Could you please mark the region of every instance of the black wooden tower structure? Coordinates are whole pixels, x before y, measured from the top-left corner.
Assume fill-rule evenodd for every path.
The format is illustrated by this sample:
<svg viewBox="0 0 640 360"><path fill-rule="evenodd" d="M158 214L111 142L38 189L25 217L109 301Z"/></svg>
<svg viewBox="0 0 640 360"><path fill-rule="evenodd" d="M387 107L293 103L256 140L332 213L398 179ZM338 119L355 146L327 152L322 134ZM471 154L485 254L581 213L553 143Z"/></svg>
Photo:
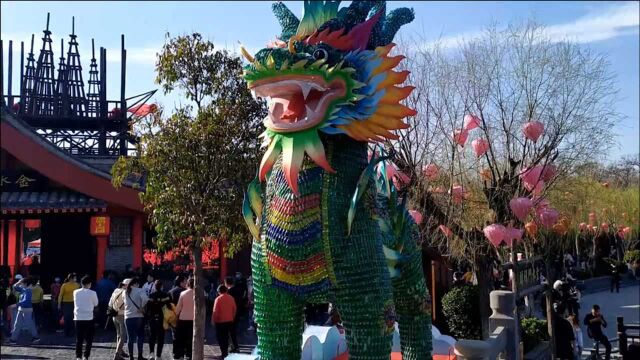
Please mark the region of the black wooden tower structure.
<svg viewBox="0 0 640 360"><path fill-rule="evenodd" d="M30 47L25 61L24 42L20 44L20 62L19 95L12 94L13 40L8 43L7 86L5 94L4 88L5 60L0 46L0 93L7 109L28 124L40 135L60 148L76 156L92 158L114 158L121 155L130 155L135 149L138 139L132 132L132 124L136 119L134 109L146 103L156 91L154 90L128 98L125 96L126 80L126 50L124 44L124 35L121 35L121 81L120 98L116 100L107 100L107 50L100 46L97 60L94 41L91 41L91 55L86 92L79 49L78 37L75 32L75 21L73 17L66 52L64 39L60 39L60 53L57 60L54 55L52 33L49 29L49 14L47 14L46 26L43 31L42 44L37 60L34 53L34 35L32 35Z"/></svg>

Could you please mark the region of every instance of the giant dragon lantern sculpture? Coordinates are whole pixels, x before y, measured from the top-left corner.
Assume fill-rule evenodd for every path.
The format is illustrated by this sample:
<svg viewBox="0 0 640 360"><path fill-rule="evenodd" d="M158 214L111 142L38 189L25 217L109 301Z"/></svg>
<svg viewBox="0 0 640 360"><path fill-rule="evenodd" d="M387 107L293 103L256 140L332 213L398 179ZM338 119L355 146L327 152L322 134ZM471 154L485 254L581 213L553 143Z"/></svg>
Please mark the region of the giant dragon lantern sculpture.
<svg viewBox="0 0 640 360"><path fill-rule="evenodd" d="M417 112L399 103L411 93L413 86L401 86L409 71L393 71L404 56L390 56L393 38L401 26L412 21L414 16L412 9L400 8L387 13L385 1L353 1L350 6L339 9L339 1L304 1L304 16L300 21L283 3L274 3L273 10L282 27L281 37L252 56L243 48L242 53L250 62L245 69L245 78L255 95L268 100L269 113L265 120L264 145L266 149L257 177L249 186L242 212L254 237L252 261L259 356L263 360L300 360L303 310L306 303L331 302L340 312L345 327L350 359L389 359L394 321L398 321L404 360L431 358L430 299L423 276L420 250L417 244L418 229L389 175L387 157L380 151L368 158L368 143L399 138L392 131L409 127L402 119Z"/></svg>

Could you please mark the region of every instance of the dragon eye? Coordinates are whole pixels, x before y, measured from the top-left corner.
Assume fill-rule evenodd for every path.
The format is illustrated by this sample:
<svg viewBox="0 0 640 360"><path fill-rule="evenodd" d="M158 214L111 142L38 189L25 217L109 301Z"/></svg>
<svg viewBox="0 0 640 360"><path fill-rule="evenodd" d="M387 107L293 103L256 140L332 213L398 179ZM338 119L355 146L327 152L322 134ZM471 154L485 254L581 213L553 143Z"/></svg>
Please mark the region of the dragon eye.
<svg viewBox="0 0 640 360"><path fill-rule="evenodd" d="M326 50L322 48L318 48L313 52L313 56L316 60L327 59L328 57L328 53Z"/></svg>

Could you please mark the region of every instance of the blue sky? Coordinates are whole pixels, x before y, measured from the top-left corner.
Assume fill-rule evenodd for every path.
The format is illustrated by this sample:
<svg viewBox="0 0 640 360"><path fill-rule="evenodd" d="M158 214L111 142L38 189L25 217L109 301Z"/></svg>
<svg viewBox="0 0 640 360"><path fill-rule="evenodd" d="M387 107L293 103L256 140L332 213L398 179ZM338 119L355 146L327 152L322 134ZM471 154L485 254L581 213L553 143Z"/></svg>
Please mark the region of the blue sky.
<svg viewBox="0 0 640 360"><path fill-rule="evenodd" d="M127 53L127 97L156 88L154 68L155 55L164 42L166 31L174 35L199 32L220 46L235 49L239 40L249 49L259 49L281 31L270 9L271 1L230 2L226 1L206 2L133 2L15 2L1 1L0 35L4 42L5 60L8 40L14 40L14 94L18 89L19 42L24 41L27 48L32 33L36 34L36 58L41 44L40 38L45 25L47 12L51 13L50 29L53 33L54 57L59 57L60 38L64 36L66 42L71 29L71 15L75 16L75 29L79 41L83 66L87 71L90 58L90 39L94 37L97 47L102 46L108 49L108 98L118 100L120 85L120 34L125 34ZM414 7L417 20L404 27L402 32L408 35L420 34L428 41L439 39L453 47L463 38L473 36L492 23L502 26L532 18L548 27L548 31L559 38L569 38L608 56L620 90L619 111L626 117L616 129L618 145L609 153L609 159L613 160L624 154L633 154L639 151L639 116L640 59L639 36L640 18L638 2L527 2L436 2L394 1L388 3L388 9L405 6ZM170 108L181 101L178 96L165 96L159 91L154 100ZM302 10L302 2L284 1L299 16Z"/></svg>

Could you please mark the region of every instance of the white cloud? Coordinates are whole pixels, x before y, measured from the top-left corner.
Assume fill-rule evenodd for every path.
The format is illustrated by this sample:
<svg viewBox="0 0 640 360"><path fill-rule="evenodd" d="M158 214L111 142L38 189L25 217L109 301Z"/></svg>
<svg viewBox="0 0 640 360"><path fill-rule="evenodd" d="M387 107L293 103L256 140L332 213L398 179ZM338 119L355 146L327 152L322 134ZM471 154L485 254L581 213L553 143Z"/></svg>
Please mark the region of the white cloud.
<svg viewBox="0 0 640 360"><path fill-rule="evenodd" d="M638 33L638 26L640 26L640 3L635 1L609 7L596 13L590 13L569 23L553 25L546 27L546 34L553 40L561 41L565 40L569 40L580 43L586 43L604 40L624 35Z"/></svg>
<svg viewBox="0 0 640 360"><path fill-rule="evenodd" d="M592 11L585 15L570 22L559 24L544 26L544 34L552 41L558 42L567 40L579 43L587 43L605 40L625 35L638 34L640 23L640 2L627 2L625 3L598 9L598 11ZM425 46L432 46L437 44L443 49L460 47L465 41L472 40L482 35L483 31L471 31L450 36L443 36L438 39L427 42Z"/></svg>

